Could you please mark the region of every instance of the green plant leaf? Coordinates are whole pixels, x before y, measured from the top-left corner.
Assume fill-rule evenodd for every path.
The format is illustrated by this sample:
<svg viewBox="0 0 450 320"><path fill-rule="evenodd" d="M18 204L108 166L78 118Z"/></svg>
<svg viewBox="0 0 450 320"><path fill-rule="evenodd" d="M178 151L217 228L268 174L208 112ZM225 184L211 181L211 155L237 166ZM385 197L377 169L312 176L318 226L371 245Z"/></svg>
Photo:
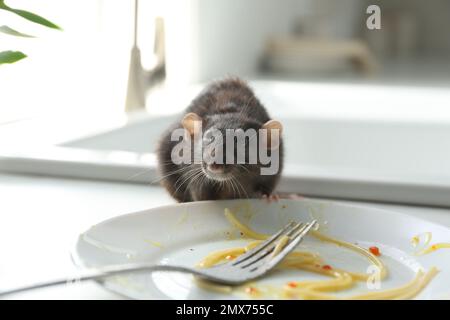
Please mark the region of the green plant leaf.
<svg viewBox="0 0 450 320"><path fill-rule="evenodd" d="M27 57L24 53L17 51L2 51L4 52L0 52L0 65L2 64L9 63L13 63L23 59Z"/></svg>
<svg viewBox="0 0 450 320"><path fill-rule="evenodd" d="M1 26L0 27L0 32L10 35L20 37L34 38L34 36L22 33L11 28L5 25Z"/></svg>
<svg viewBox="0 0 450 320"><path fill-rule="evenodd" d="M4 0L0 0L0 9L2 9L16 14L17 15L21 16L21 17L30 21L50 28L55 29L61 30L61 28L52 22L38 15L28 11L17 9L12 8L8 6L4 3Z"/></svg>

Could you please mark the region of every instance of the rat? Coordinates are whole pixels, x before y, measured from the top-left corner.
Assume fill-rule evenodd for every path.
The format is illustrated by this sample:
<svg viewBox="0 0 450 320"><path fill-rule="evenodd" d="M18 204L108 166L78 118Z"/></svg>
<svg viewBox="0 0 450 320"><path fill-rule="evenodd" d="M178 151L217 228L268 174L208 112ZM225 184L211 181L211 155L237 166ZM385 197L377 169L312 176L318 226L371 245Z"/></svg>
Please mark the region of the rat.
<svg viewBox="0 0 450 320"><path fill-rule="evenodd" d="M192 101L180 118L164 132L159 142L157 152L158 166L162 184L174 199L181 202L209 200L264 197L270 199L279 180L283 167L282 125L279 121L271 119L265 108L245 81L238 78L225 78L211 83ZM225 135L229 132L245 132L250 134L240 141L245 148L238 148L238 138L233 137L234 145L229 147ZM264 161L260 153L263 148L270 160L278 161L274 172L262 174L264 168L268 168L268 162ZM184 162L174 161L174 154L189 160ZM235 156L234 162L228 163L227 155ZM174 132L182 132L176 140L173 136ZM209 150L209 157L204 155L205 150ZM252 152L254 162L250 161ZM240 157L240 162L235 160Z"/></svg>

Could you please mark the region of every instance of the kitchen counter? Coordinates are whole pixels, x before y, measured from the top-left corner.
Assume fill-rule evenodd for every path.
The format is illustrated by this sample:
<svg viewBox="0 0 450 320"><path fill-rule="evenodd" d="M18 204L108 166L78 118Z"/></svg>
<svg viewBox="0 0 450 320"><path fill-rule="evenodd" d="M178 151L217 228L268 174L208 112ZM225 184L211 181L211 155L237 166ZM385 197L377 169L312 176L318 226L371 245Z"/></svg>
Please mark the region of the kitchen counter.
<svg viewBox="0 0 450 320"><path fill-rule="evenodd" d="M38 176L0 174L0 251L2 255L0 261L0 290L54 278L73 276L77 270L70 259L70 253L79 234L100 221L126 213L172 203L174 202L162 188L154 186L57 178ZM122 297L106 290L94 283L86 283L38 290L7 297L11 299L17 298L24 299L121 299ZM398 211L432 221L450 227L450 208L438 208L349 201L342 202Z"/></svg>

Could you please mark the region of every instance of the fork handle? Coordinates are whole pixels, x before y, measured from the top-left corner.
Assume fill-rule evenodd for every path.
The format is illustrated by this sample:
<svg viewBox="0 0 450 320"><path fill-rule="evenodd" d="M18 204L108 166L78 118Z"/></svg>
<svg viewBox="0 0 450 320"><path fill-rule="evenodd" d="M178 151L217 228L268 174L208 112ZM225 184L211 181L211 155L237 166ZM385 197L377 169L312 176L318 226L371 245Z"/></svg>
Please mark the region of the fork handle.
<svg viewBox="0 0 450 320"><path fill-rule="evenodd" d="M134 263L131 264L111 266L94 269L84 272L83 274L67 278L62 278L11 289L4 291L0 291L0 298L4 297L4 296L37 289L60 285L77 283L94 280L98 280L122 274L147 272L152 273L152 272L163 271L188 273L200 276L204 275L198 270L181 266L167 265L157 265L145 263Z"/></svg>

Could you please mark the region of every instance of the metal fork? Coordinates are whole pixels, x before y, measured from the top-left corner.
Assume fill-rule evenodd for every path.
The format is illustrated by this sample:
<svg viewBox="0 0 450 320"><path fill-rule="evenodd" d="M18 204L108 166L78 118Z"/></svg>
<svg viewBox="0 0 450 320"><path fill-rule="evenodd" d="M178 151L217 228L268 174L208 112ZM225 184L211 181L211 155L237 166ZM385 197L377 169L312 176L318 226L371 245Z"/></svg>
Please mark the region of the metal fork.
<svg viewBox="0 0 450 320"><path fill-rule="evenodd" d="M159 272L163 271L189 273L205 280L228 285L238 285L255 279L263 276L271 270L299 244L312 227L316 225L316 219L306 224L291 222L275 234L254 248L232 261L219 264L210 268L191 268L182 266L166 265L157 265L146 263L123 264L119 265L103 267L96 269L90 270L82 275L71 278L62 279L45 282L0 292L0 297L25 291L59 285L77 283L92 280L99 280L118 275L133 273L140 273ZM279 240L287 235L289 239L282 250L275 257L271 254Z"/></svg>

